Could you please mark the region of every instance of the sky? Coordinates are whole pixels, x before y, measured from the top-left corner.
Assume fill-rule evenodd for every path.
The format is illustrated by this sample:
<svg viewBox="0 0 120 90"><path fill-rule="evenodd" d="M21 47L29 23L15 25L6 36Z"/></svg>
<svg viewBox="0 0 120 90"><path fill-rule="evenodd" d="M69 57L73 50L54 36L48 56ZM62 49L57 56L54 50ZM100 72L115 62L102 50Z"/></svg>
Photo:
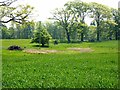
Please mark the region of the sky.
<svg viewBox="0 0 120 90"><path fill-rule="evenodd" d="M53 16L52 15L50 12L52 12L55 8L59 8L63 7L66 2L71 1L75 1L73 0L18 0L18 1L13 4L15 5L24 4L24 5L28 4L34 7L35 7L34 10L33 19L36 21L44 21L42 22L47 21L48 21L48 18ZM118 3L120 0L83 0L81 1L88 2L95 2L100 3L106 5L110 7L116 8L117 10L118 6Z"/></svg>

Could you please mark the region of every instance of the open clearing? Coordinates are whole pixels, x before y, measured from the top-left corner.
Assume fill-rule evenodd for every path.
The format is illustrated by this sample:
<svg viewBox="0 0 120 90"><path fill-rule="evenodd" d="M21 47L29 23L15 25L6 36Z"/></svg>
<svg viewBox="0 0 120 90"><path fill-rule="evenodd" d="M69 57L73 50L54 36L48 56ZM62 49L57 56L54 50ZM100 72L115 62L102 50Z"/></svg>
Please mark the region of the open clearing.
<svg viewBox="0 0 120 90"><path fill-rule="evenodd" d="M34 47L33 45L35 44L30 44L30 40L26 39L27 40L2 40L3 45L2 48L2 82L3 88L55 88L117 88L118 86L118 43L119 42L115 41L98 42L92 43L85 42L78 44L67 44L63 43L56 45L50 43L50 47L48 48ZM47 54L35 54L27 53L23 51L11 51L7 50L8 47L12 45L17 45L22 47L26 47L25 50L26 50L33 53L38 53L43 51L43 53L49 53Z"/></svg>

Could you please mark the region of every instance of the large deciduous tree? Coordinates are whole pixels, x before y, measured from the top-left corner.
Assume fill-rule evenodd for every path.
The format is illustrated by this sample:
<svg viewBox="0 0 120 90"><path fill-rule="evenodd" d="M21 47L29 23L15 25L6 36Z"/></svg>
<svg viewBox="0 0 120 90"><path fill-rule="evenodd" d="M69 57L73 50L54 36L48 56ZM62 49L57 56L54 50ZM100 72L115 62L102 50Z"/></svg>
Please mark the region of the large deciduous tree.
<svg viewBox="0 0 120 90"><path fill-rule="evenodd" d="M81 35L81 41L84 41L84 34L85 30L86 30L84 26L85 26L85 18L88 14L89 10L88 7L89 9L89 5L86 3L79 0L75 1L74 1L66 3L65 5L67 9L67 10L71 11L74 15L74 19L76 21L74 21L76 25L77 23L77 27L75 27L81 29L81 33L80 31Z"/></svg>
<svg viewBox="0 0 120 90"><path fill-rule="evenodd" d="M100 25L102 20L103 22L103 20L111 17L111 11L107 6L93 2L91 4L90 2L91 15L92 15L91 18L94 18L95 23L96 21L97 31L97 41L100 41Z"/></svg>
<svg viewBox="0 0 120 90"><path fill-rule="evenodd" d="M57 20L64 29L66 32L68 43L70 43L71 42L70 37L70 32L73 25L73 16L72 12L71 12L66 9L62 8L63 9L55 9L55 11L51 14L53 14L53 18L51 19Z"/></svg>

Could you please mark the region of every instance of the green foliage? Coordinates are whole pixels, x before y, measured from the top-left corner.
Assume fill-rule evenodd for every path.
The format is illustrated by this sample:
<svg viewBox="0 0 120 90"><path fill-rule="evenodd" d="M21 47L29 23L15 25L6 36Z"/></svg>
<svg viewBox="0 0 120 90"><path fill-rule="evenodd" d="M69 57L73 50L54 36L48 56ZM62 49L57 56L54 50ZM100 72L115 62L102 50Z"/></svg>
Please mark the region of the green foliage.
<svg viewBox="0 0 120 90"><path fill-rule="evenodd" d="M112 9L113 19L117 25L115 26L116 36L116 40L120 40L120 7L118 10L114 9Z"/></svg>
<svg viewBox="0 0 120 90"><path fill-rule="evenodd" d="M95 40L96 42L96 26L91 25L90 27L89 25L89 31L88 29L87 37L88 41L94 42Z"/></svg>
<svg viewBox="0 0 120 90"><path fill-rule="evenodd" d="M5 26L0 26L2 33L2 39L29 39L33 37L34 24L30 24L33 22L29 22L22 24L23 25L13 23L9 28L4 25Z"/></svg>
<svg viewBox="0 0 120 90"><path fill-rule="evenodd" d="M51 38L49 33L48 32L45 28L46 27L41 26L41 23L39 23L38 27L37 25L37 30L35 30L34 37L31 42L32 43L37 43L42 44L42 46L43 48L46 43L49 47L49 42L50 38Z"/></svg>
<svg viewBox="0 0 120 90"><path fill-rule="evenodd" d="M102 21L100 25L101 34L100 32L101 36L101 39L104 40L110 40L115 39L115 34L116 32L115 25L118 25L112 20L105 20L107 21Z"/></svg>
<svg viewBox="0 0 120 90"><path fill-rule="evenodd" d="M100 41L101 38L100 37L101 32L100 27L101 22L105 20L106 19L110 19L112 17L111 10L111 9L104 5L93 2L92 3L91 2L89 6L92 14L91 13L91 18L93 18L95 23L96 23L97 29L96 27L97 31L97 41Z"/></svg>
<svg viewBox="0 0 120 90"><path fill-rule="evenodd" d="M66 38L65 31L63 27L57 22L51 23L53 22L46 22L45 25L45 27L49 33L51 35L52 39L65 40Z"/></svg>
<svg viewBox="0 0 120 90"><path fill-rule="evenodd" d="M7 27L5 26L0 26L0 28L2 35L1 34L0 38L4 38L8 39L9 38L9 34L7 30Z"/></svg>
<svg viewBox="0 0 120 90"><path fill-rule="evenodd" d="M89 6L91 8L89 8L93 14L92 15L95 19L96 20L103 20L105 18L110 19L112 16L111 9L107 6L94 2L91 2Z"/></svg>
<svg viewBox="0 0 120 90"><path fill-rule="evenodd" d="M33 13L32 12L34 8L29 5L20 5L16 7L10 6L1 6L0 9L0 19L1 17L0 23L7 23L11 21L16 22L20 24L24 24L22 23L30 21L27 19L29 19L29 15Z"/></svg>
<svg viewBox="0 0 120 90"><path fill-rule="evenodd" d="M85 21L84 20L87 15L89 11L89 4L81 1L79 0L77 1L72 1L65 4L65 6L67 9L68 10L74 14L73 20L74 20L80 23L81 21L81 23L85 23Z"/></svg>
<svg viewBox="0 0 120 90"><path fill-rule="evenodd" d="M53 18L51 19L57 20L64 29L66 33L66 36L69 44L71 42L70 37L71 27L72 29L73 23L73 19L70 19L74 17L72 16L74 16L72 12L71 12L65 8L59 8L61 9L56 8L52 14L53 14Z"/></svg>
<svg viewBox="0 0 120 90"><path fill-rule="evenodd" d="M17 32L16 32L18 36L18 37L26 39L29 39L33 37L33 33L35 26L34 27L35 24L32 20L31 22L27 22L21 25L16 25L17 27Z"/></svg>

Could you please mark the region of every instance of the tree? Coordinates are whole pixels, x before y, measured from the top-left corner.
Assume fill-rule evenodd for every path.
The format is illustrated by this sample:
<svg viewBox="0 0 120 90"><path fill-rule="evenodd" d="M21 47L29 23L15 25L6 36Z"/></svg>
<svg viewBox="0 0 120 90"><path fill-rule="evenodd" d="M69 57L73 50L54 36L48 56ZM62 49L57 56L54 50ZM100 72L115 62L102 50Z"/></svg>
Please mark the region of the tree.
<svg viewBox="0 0 120 90"><path fill-rule="evenodd" d="M49 34L45 28L45 27L42 26L40 21L37 27L37 30L35 30L34 38L32 39L31 43L37 43L42 44L42 47L46 46L45 45L46 43L49 47L49 42L50 38L51 38Z"/></svg>
<svg viewBox="0 0 120 90"><path fill-rule="evenodd" d="M21 25L17 25L17 29L18 33L21 32L21 38L28 39L32 38L33 36L33 32L35 23L33 21L31 22L27 22Z"/></svg>
<svg viewBox="0 0 120 90"><path fill-rule="evenodd" d="M57 22L46 22L45 25L45 27L49 33L52 37L52 39L57 39L58 40L65 41L66 38L65 31L61 25Z"/></svg>
<svg viewBox="0 0 120 90"><path fill-rule="evenodd" d="M96 41L96 26L92 25L91 26L90 24L89 29L87 33L87 37L88 41L92 42Z"/></svg>
<svg viewBox="0 0 120 90"><path fill-rule="evenodd" d="M57 20L64 29L66 32L66 34L68 42L69 44L71 42L70 37L70 35L71 29L74 23L73 22L73 14L69 11L67 9L61 8L63 9L55 9L55 11L51 14L53 14L53 18L51 19Z"/></svg>
<svg viewBox="0 0 120 90"><path fill-rule="evenodd" d="M112 20L105 20L107 21L102 21L100 27L101 31L102 29L101 34L101 39L106 40L110 40L115 39L115 35L116 31L115 27L117 24Z"/></svg>
<svg viewBox="0 0 120 90"><path fill-rule="evenodd" d="M17 7L12 7L11 4L16 1L18 0L5 0L7 1L0 2L0 23L7 23L11 21L13 21L21 24L25 22L26 21L28 21L28 18L32 12L33 9L34 8L29 5L23 6L25 5L21 5Z"/></svg>
<svg viewBox="0 0 120 90"><path fill-rule="evenodd" d="M66 9L70 11L74 14L74 18L76 26L77 26L76 29L78 28L82 31L80 31L81 35L81 41L84 41L84 33L86 29L85 26L85 18L88 14L89 10L88 7L89 9L89 5L86 3L79 0L77 0L75 1L69 2L65 4L66 8L68 8Z"/></svg>
<svg viewBox="0 0 120 90"><path fill-rule="evenodd" d="M107 6L93 2L91 4L90 2L91 15L92 19L93 17L95 22L96 22L97 30L97 41L100 41L100 30L99 27L100 29L100 25L101 23L99 22L103 21L103 20L111 17L111 11Z"/></svg>
<svg viewBox="0 0 120 90"><path fill-rule="evenodd" d="M8 29L5 25L1 24L3 25L0 25L0 31L1 31L0 35L0 39L9 39L10 37L9 38L10 35Z"/></svg>
<svg viewBox="0 0 120 90"><path fill-rule="evenodd" d="M14 2L18 0L7 0L5 1L0 1L0 7L3 6L9 6Z"/></svg>
<svg viewBox="0 0 120 90"><path fill-rule="evenodd" d="M120 8L117 9L119 10L113 9L112 8L113 20L114 20L116 24L115 27L115 36L116 40L119 40L120 38Z"/></svg>
<svg viewBox="0 0 120 90"><path fill-rule="evenodd" d="M8 28L10 29L8 29L10 33L10 37L11 39L15 39L16 37L16 32L14 27L12 26L10 27Z"/></svg>
<svg viewBox="0 0 120 90"><path fill-rule="evenodd" d="M18 0L2 0L4 1L0 1L0 24L5 24L9 22L12 22L9 24L11 24L15 23L13 24L17 26L15 27L10 27L12 28L8 29L12 31L9 31L10 35L10 38L21 38L20 34L22 30L19 30L22 28L20 27L26 24L28 25L27 30L25 32L29 31L30 29L28 31L28 27L30 28L28 24L29 23L31 22L29 19L32 13L32 11L34 8L29 5L25 5L24 7L24 5L20 5L16 7L13 7L12 4L13 3ZM20 24L22 25L17 25L17 23ZM28 38L27 34L26 37L27 38ZM15 34L12 33L14 32ZM26 29L25 27L24 29Z"/></svg>

